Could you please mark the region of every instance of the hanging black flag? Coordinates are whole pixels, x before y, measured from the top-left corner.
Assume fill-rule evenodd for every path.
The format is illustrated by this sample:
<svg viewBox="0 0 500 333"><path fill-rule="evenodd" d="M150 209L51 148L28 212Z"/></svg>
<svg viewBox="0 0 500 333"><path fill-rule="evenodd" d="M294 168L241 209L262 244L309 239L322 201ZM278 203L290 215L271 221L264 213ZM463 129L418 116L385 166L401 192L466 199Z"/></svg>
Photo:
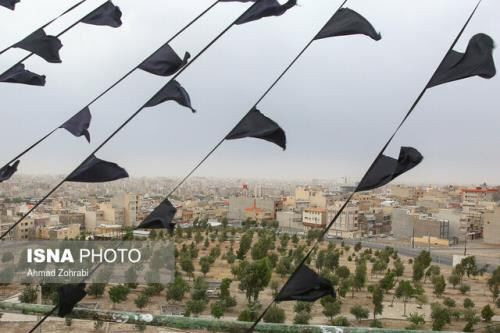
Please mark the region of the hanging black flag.
<svg viewBox="0 0 500 333"><path fill-rule="evenodd" d="M7 8L13 10L15 9L15 5L19 2L21 1L19 0L0 0L0 6L6 7Z"/></svg>
<svg viewBox="0 0 500 333"><path fill-rule="evenodd" d="M71 313L76 304L82 300L87 294L85 290L85 283L80 283L82 284L64 285L58 288L58 317L64 317Z"/></svg>
<svg viewBox="0 0 500 333"><path fill-rule="evenodd" d="M486 34L481 33L473 36L470 40L465 53L462 53L452 50L448 53L432 78L428 86L429 88L434 86L474 76L478 76L489 79L495 76L496 70L492 53L494 46L494 41Z"/></svg>
<svg viewBox="0 0 500 333"><path fill-rule="evenodd" d="M236 127L225 137L228 140L250 137L262 139L276 144L285 150L286 148L286 135L282 128L275 122L261 113L256 107L249 111Z"/></svg>
<svg viewBox="0 0 500 333"><path fill-rule="evenodd" d="M296 0L288 0L285 4L281 5L277 0L260 0L254 5L245 12L235 23L235 24L239 25L253 21L258 20L265 17L276 16L280 16L284 14L287 10L295 6L297 2Z"/></svg>
<svg viewBox="0 0 500 333"><path fill-rule="evenodd" d="M19 63L2 74L0 76L0 82L13 83L25 84L30 85L40 86L44 86L47 78L43 75L39 75L30 71L26 70L24 64Z"/></svg>
<svg viewBox="0 0 500 333"><path fill-rule="evenodd" d="M276 301L296 301L313 302L325 296L331 296L337 298L333 286L329 280L318 275L303 263L300 267L290 279L280 292L276 298Z"/></svg>
<svg viewBox="0 0 500 333"><path fill-rule="evenodd" d="M375 29L368 20L366 20L363 16L348 8L342 8L336 12L321 31L316 35L315 40L319 39L338 36L361 34L371 37L373 40L377 41L381 39L381 35Z"/></svg>
<svg viewBox="0 0 500 333"><path fill-rule="evenodd" d="M171 80L146 103L145 107L152 107L160 104L166 101L172 100L185 107L190 108L193 113L197 112L192 107L189 95L185 89L175 80Z"/></svg>
<svg viewBox="0 0 500 333"><path fill-rule="evenodd" d="M119 7L114 5L111 1L108 1L96 9L80 21L83 23L95 25L108 26L116 28L122 25L121 17L122 13Z"/></svg>
<svg viewBox="0 0 500 333"><path fill-rule="evenodd" d="M90 144L90 134L88 130L92 117L89 108L85 107L84 109L80 111L68 120L62 125L59 127L65 129L75 136L77 137L84 136Z"/></svg>
<svg viewBox="0 0 500 333"><path fill-rule="evenodd" d="M168 199L165 199L159 206L155 208L151 214L137 227L140 229L167 229L173 231L176 225L172 222L177 210L171 203Z"/></svg>
<svg viewBox="0 0 500 333"><path fill-rule="evenodd" d="M139 68L143 70L156 75L165 76L169 76L173 74L183 67L188 61L190 54L186 52L182 60L173 49L167 44L157 51L141 64Z"/></svg>
<svg viewBox="0 0 500 333"><path fill-rule="evenodd" d="M97 183L102 182L107 182L129 177L129 176L125 169L122 168L115 163L109 162L99 159L93 155L86 160L83 164L79 166L77 170L76 170L66 178L66 181L79 182Z"/></svg>
<svg viewBox="0 0 500 333"><path fill-rule="evenodd" d="M12 46L15 47L20 48L33 53L39 56L44 59L48 62L53 63L62 63L59 55L59 51L63 46L61 42L58 37L47 35L43 29L38 29L26 38L15 44Z"/></svg>
<svg viewBox="0 0 500 333"><path fill-rule="evenodd" d="M1 168L0 171L0 183L4 181L9 180L12 176L17 170L17 168L20 162L21 161L17 160L11 165L7 165Z"/></svg>
<svg viewBox="0 0 500 333"><path fill-rule="evenodd" d="M399 157L397 160L394 158L383 155L380 155L365 175L358 186L357 191L365 191L377 188L387 184L402 174L414 168L423 160L423 156L415 149L410 147L401 147Z"/></svg>

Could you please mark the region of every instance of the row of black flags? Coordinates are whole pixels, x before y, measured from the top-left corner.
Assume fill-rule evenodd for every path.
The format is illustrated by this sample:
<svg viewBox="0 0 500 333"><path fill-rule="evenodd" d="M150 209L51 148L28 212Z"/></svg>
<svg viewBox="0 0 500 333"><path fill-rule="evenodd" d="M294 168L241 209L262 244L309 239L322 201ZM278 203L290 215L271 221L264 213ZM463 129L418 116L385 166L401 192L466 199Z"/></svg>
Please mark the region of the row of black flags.
<svg viewBox="0 0 500 333"><path fill-rule="evenodd" d="M401 147L399 157L395 158L384 155L385 150L414 109L428 88L449 82L475 76L490 78L496 74L492 53L494 46L493 40L485 34L478 34L472 37L465 52L461 54L453 49L475 12L481 1L477 5L450 48L443 60L402 121L371 165L354 192L350 195L334 218L323 231L323 235L318 239L277 296L252 327L254 328L274 302L297 300L313 302L326 295L336 296L333 287L329 281L319 276L304 264L319 242L328 231L350 201L356 192L371 190L386 185L397 177L414 168L423 160L423 156L413 147ZM167 76L176 75L113 133L67 177L52 190L8 230L0 238L4 238L13 228L25 218L66 181L81 182L106 182L128 177L126 170L114 163L98 159L95 154L145 108L155 106L167 101L172 100L194 111L188 93L175 79L235 24L242 24L266 17L282 15L288 10L296 5L296 0L291 0L281 4L274 0L218 0L173 37L174 38L219 2L253 2L253 5L225 29L189 62L190 55L187 51L182 59L167 43L131 71L138 68L156 75ZM257 106L281 79L315 40L338 36L363 34L377 41L382 37L364 17L352 10L344 7L346 0L323 27L302 50L233 129L174 187L164 200L137 228L153 229L158 228L173 230L176 226L172 223L176 210L168 199L216 150L224 141L250 137L268 141L286 149L286 133L277 123L260 112ZM38 323L32 331L57 309L60 316L65 316L85 295L85 283L77 285L68 285L60 288L58 305ZM60 126L76 136L84 136L90 141L89 127L91 118L89 106L92 102ZM19 164L18 158L42 141L44 137L0 170L0 181L8 180L15 172ZM128 74L98 97L99 98L127 76Z"/></svg>

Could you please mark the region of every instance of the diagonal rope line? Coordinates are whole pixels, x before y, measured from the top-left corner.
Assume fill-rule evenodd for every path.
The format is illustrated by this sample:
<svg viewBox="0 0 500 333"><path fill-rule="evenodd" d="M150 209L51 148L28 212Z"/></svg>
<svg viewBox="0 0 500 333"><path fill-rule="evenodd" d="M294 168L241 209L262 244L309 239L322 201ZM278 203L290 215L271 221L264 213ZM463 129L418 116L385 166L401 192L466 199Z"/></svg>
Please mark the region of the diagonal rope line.
<svg viewBox="0 0 500 333"><path fill-rule="evenodd" d="M350 202L358 190L359 184L356 188L349 196L330 222L322 232L320 236L315 240L311 248L285 283L281 289L282 290L286 287L298 271L306 262L310 257L313 252L339 217ZM368 169L367 174L378 159L385 151L395 136L414 110L426 92L433 76L432 75L428 82L424 88L420 93L406 114L403 119L377 156ZM455 46L465 30L478 8L482 0L479 0L472 12L461 29L449 48L439 66L443 63L446 56ZM247 333L251 333L259 322L260 322L266 313L276 301L276 299L274 299L254 323Z"/></svg>
<svg viewBox="0 0 500 333"><path fill-rule="evenodd" d="M221 32L208 44L189 62L174 75L166 84L174 80L188 68L218 40L228 31L232 28L239 19L248 11L258 4L262 0L258 0L237 18ZM90 158L94 155L101 149L117 134L144 109L149 101L148 100L135 112L113 132L84 160L70 174L74 172ZM0 237L0 241L21 222L38 207L66 181L67 176L53 188L25 214L5 232Z"/></svg>
<svg viewBox="0 0 500 333"><path fill-rule="evenodd" d="M150 56L168 44L196 22L220 2L220 0L217 0L211 5L201 13L193 19L166 42L144 60L143 62L147 60ZM115 87L133 73L143 63L141 62L136 66L129 71L117 81L107 88L85 106L82 109L89 107ZM10 160L6 165L9 165L27 153L41 143L56 131L60 127L57 127L51 131L46 135L37 141L15 157Z"/></svg>
<svg viewBox="0 0 500 333"><path fill-rule="evenodd" d="M253 106L252 108L256 107L270 92L293 66L305 52L315 40L316 34L306 45L292 61L285 69L260 97ZM218 149L222 144L225 141L226 135L212 148L209 152L179 183L171 190L167 196L167 198L171 196L179 187L183 185L192 174ZM345 0L336 12L342 8L348 0ZM240 124L243 118L234 126L236 127ZM320 31L329 23L327 22L321 29Z"/></svg>
<svg viewBox="0 0 500 333"><path fill-rule="evenodd" d="M78 7L82 4L88 0L81 0L81 1L77 3L56 17L46 23L39 28L35 30L35 31L46 28L48 26L57 20L65 15ZM13 44L0 51L0 55L4 53L8 50L12 48L15 44Z"/></svg>

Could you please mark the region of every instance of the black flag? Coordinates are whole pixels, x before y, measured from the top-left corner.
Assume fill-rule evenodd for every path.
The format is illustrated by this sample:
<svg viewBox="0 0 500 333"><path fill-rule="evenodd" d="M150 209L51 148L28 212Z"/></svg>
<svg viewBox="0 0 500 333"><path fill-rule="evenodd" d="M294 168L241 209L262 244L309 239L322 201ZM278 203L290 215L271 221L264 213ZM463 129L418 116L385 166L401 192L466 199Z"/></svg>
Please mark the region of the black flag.
<svg viewBox="0 0 500 333"><path fill-rule="evenodd" d="M0 171L0 183L4 181L9 180L12 176L17 170L17 168L20 162L21 161L17 160L11 165L7 165L1 168Z"/></svg>
<svg viewBox="0 0 500 333"><path fill-rule="evenodd" d="M39 29L34 32L19 42L12 46L15 47L20 48L33 53L39 56L44 59L48 62L53 63L62 63L59 55L59 51L63 46L61 42L58 37L47 35L43 29Z"/></svg>
<svg viewBox="0 0 500 333"><path fill-rule="evenodd" d="M127 171L114 163L101 160L93 155L89 158L81 165L71 174L66 178L66 181L79 182L97 183L102 182L107 182L129 177Z"/></svg>
<svg viewBox="0 0 500 333"><path fill-rule="evenodd" d="M0 0L0 6L6 7L7 8L13 10L15 9L15 5L19 2L21 1L19 0Z"/></svg>
<svg viewBox="0 0 500 333"><path fill-rule="evenodd" d="M141 64L139 68L143 70L156 75L165 76L169 76L173 74L183 67L188 61L190 54L186 52L182 60L171 47L167 44L157 51Z"/></svg>
<svg viewBox="0 0 500 333"><path fill-rule="evenodd" d="M277 0L260 0L254 5L245 12L235 23L235 24L239 25L253 21L258 20L265 17L276 16L280 16L284 14L287 10L295 6L297 2L296 0L288 0L285 4L281 5Z"/></svg>
<svg viewBox="0 0 500 333"><path fill-rule="evenodd" d="M80 111L68 120L62 125L59 127L65 129L75 136L77 137L84 136L90 144L90 134L88 130L92 117L89 108L85 107L84 109Z"/></svg>
<svg viewBox="0 0 500 333"><path fill-rule="evenodd" d="M111 1L108 1L96 9L80 21L83 23L95 25L108 26L116 28L122 25L121 17L122 13L119 7L114 5Z"/></svg>
<svg viewBox="0 0 500 333"><path fill-rule="evenodd" d="M432 78L428 86L429 88L434 86L474 76L478 76L489 79L495 76L496 70L492 54L494 47L494 42L491 37L483 33L474 35L470 40L465 53L462 53L452 50L448 53Z"/></svg>
<svg viewBox="0 0 500 333"><path fill-rule="evenodd" d="M319 39L338 36L361 34L371 37L373 40L377 41L381 39L380 33L377 33L371 23L358 13L348 8L340 8L332 17L325 26L314 39Z"/></svg>
<svg viewBox="0 0 500 333"><path fill-rule="evenodd" d="M176 225L172 222L177 210L171 203L168 199L165 199L159 206L155 208L153 212L137 227L143 229L167 229L173 231Z"/></svg>
<svg viewBox="0 0 500 333"><path fill-rule="evenodd" d="M282 128L275 122L261 113L261 112L254 107L253 109L249 111L236 127L226 136L227 140L237 139L251 137L265 140L276 144L285 150L286 148L286 135Z"/></svg>
<svg viewBox="0 0 500 333"><path fill-rule="evenodd" d="M87 294L85 290L85 283L74 285L64 285L58 288L58 317L64 317L71 313L76 304L82 300Z"/></svg>
<svg viewBox="0 0 500 333"><path fill-rule="evenodd" d="M160 104L166 101L172 100L185 107L190 108L193 113L197 112L192 107L189 95L185 89L175 80L171 80L163 87L146 103L145 107L152 107Z"/></svg>
<svg viewBox="0 0 500 333"><path fill-rule="evenodd" d="M325 296L331 296L337 298L333 286L329 280L318 275L308 267L303 264L290 279L280 292L276 298L276 301L296 301L313 302Z"/></svg>
<svg viewBox="0 0 500 333"><path fill-rule="evenodd" d="M358 186L357 191L365 191L377 188L387 184L402 174L414 168L423 160L423 156L415 149L410 147L401 147L399 157L397 160L394 158L383 155L380 155L365 175Z"/></svg>
<svg viewBox="0 0 500 333"><path fill-rule="evenodd" d="M44 86L47 78L43 75L39 75L30 71L26 70L24 64L20 63L0 75L0 82L24 84L38 86Z"/></svg>

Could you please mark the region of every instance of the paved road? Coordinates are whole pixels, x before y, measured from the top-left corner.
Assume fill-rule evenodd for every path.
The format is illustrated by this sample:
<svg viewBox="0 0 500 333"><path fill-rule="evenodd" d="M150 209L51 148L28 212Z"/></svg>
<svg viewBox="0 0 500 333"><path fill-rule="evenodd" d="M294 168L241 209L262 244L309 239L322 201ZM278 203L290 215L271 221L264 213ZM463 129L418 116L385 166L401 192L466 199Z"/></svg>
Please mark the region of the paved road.
<svg viewBox="0 0 500 333"><path fill-rule="evenodd" d="M363 247L375 249L383 249L387 246L391 246L397 250L400 255L416 258L420 252L427 249L426 247L416 248L412 248L408 246L403 246L386 242L382 243L383 242L365 241L361 241ZM436 249L431 247L431 256L434 262L439 264L452 266L453 262L453 254L447 253L452 251L456 254L462 254L463 249L457 248ZM495 269L498 264L498 260L494 258L487 258L475 257L479 266L489 265L488 271L491 272ZM356 244L360 240L343 239L344 243L352 245ZM330 242L340 243L342 240L329 239Z"/></svg>

